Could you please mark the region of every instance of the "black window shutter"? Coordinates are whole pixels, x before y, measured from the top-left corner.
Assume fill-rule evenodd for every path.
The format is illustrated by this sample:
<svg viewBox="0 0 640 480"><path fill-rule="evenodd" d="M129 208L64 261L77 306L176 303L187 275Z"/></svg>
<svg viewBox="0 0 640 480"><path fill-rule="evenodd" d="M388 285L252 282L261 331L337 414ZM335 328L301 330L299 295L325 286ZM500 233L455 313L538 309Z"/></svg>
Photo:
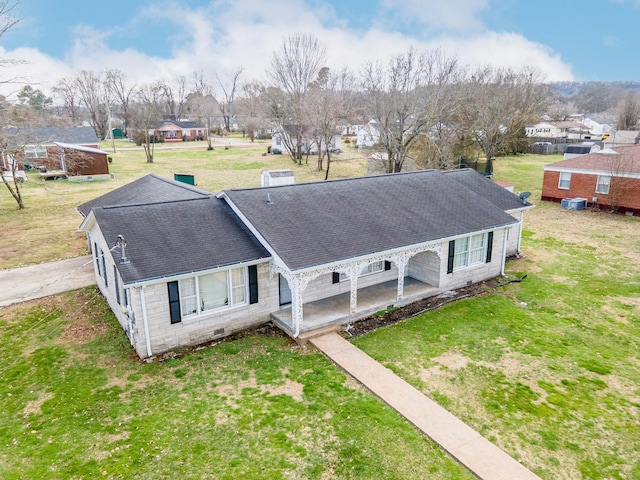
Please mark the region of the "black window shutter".
<svg viewBox="0 0 640 480"><path fill-rule="evenodd" d="M333 272L332 275L332 283L335 284L339 283L340 281L340 273L338 272Z"/></svg>
<svg viewBox="0 0 640 480"><path fill-rule="evenodd" d="M487 242L487 246L486 263L492 262L491 261L492 257L493 237L493 231L489 232L488 231Z"/></svg>
<svg viewBox="0 0 640 480"><path fill-rule="evenodd" d="M100 275L100 266L98 248L97 243L94 242L94 255L96 263L97 270L99 275Z"/></svg>
<svg viewBox="0 0 640 480"><path fill-rule="evenodd" d="M391 269L391 262L389 261L385 261L384 264L384 270L387 271Z"/></svg>
<svg viewBox="0 0 640 480"><path fill-rule="evenodd" d="M115 265L113 266L114 278L116 295L116 299L118 304L120 305L121 303L120 289L118 277L117 269Z"/></svg>
<svg viewBox="0 0 640 480"><path fill-rule="evenodd" d="M453 271L454 260L455 248L455 242L456 241L452 240L449 243L448 254L447 273L452 273Z"/></svg>
<svg viewBox="0 0 640 480"><path fill-rule="evenodd" d="M258 303L258 284L257 265L252 265L248 267L249 285L249 298L250 304Z"/></svg>
<svg viewBox="0 0 640 480"><path fill-rule="evenodd" d="M106 265L105 256L104 252L102 252L102 268L104 275L105 287L108 287L108 274L106 269Z"/></svg>
<svg viewBox="0 0 640 480"><path fill-rule="evenodd" d="M170 314L171 324L180 323L181 321L180 303L178 281L167 282L168 288Z"/></svg>

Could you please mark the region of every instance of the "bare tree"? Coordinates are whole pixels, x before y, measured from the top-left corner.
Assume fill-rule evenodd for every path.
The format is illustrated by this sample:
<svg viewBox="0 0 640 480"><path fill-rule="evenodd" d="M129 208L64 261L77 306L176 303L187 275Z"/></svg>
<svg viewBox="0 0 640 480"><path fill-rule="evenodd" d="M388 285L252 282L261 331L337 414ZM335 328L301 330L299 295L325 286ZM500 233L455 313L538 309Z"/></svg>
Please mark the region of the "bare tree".
<svg viewBox="0 0 640 480"><path fill-rule="evenodd" d="M0 38L7 32L20 22L23 18L14 15L14 11L21 2L21 0L0 0ZM3 57L0 60L0 67L9 67L18 64L22 64L27 63L23 60ZM8 78L3 78L0 82L5 84L9 83L13 83L17 81L17 77L12 77Z"/></svg>
<svg viewBox="0 0 640 480"><path fill-rule="evenodd" d="M409 152L423 136L428 135L437 122L443 105L442 92L454 80L457 69L457 59L447 57L439 50L421 53L410 48L407 52L393 56L387 65L369 62L365 67L364 78L364 86L368 96L368 112L370 117L376 121L379 132L379 148L382 152L381 158L387 173L400 172Z"/></svg>
<svg viewBox="0 0 640 480"><path fill-rule="evenodd" d="M138 145L142 145L146 154L147 163L153 163L154 158L155 132L163 113L164 102L162 85L158 83L144 85L137 89L135 93L135 103L132 109L132 120L134 128L132 133L133 139Z"/></svg>
<svg viewBox="0 0 640 480"><path fill-rule="evenodd" d="M74 126L78 124L79 116L79 102L78 93L74 83L66 79L61 79L52 89L53 93L62 101L64 111L66 112Z"/></svg>
<svg viewBox="0 0 640 480"><path fill-rule="evenodd" d="M19 143L17 135L8 134L6 121L8 112L8 108L1 108L0 113L0 175L3 183L17 203L18 209L23 210L25 206L20 188L18 151L22 149ZM0 0L0 38L22 19L13 15L13 11L21 1L5 0ZM0 58L0 67L5 67L24 62L18 60L5 58ZM5 79L0 83L9 83L15 79Z"/></svg>
<svg viewBox="0 0 640 480"><path fill-rule="evenodd" d="M110 69L105 71L105 80L107 88L111 94L110 96L116 105L116 111L122 120L123 124L123 131L126 133L131 120L131 105L136 89L136 84L130 85L126 76L122 71L115 69Z"/></svg>
<svg viewBox="0 0 640 480"><path fill-rule="evenodd" d="M317 149L317 170L322 172L325 157L328 160L324 180L328 179L330 169L333 139L338 133L338 122L350 109L354 88L354 77L345 69L336 74L332 73L328 67L322 67L319 72L318 77L311 85L308 93L307 110L307 116L311 134Z"/></svg>
<svg viewBox="0 0 640 480"><path fill-rule="evenodd" d="M625 95L619 110L617 126L617 130L630 130L635 129L640 118L640 96L637 92L629 91Z"/></svg>
<svg viewBox="0 0 640 480"><path fill-rule="evenodd" d="M183 117L187 94L186 90L187 80L186 76L176 76L173 81L161 80L156 83L162 93L162 97L164 104L164 117L173 120L179 120Z"/></svg>
<svg viewBox="0 0 640 480"><path fill-rule="evenodd" d="M266 112L284 143L293 162L302 163L303 138L308 126L304 124L305 118L305 100L310 85L316 78L320 69L324 64L326 56L326 49L314 36L307 34L295 34L285 38L279 51L274 52L267 73L273 88L267 90L269 100Z"/></svg>
<svg viewBox="0 0 640 480"><path fill-rule="evenodd" d="M207 133L206 137L208 150L213 150L211 135L212 122L216 115L217 107L217 102L215 98L211 84L207 80L202 72L194 72L193 76L194 90L187 95L186 105L189 111L198 123L204 123L206 127Z"/></svg>
<svg viewBox="0 0 640 480"><path fill-rule="evenodd" d="M264 99L265 87L258 82L254 81L242 85L242 93L237 102L238 105L237 110L243 131L247 133L252 143L255 139L255 133L266 126L262 106Z"/></svg>
<svg viewBox="0 0 640 480"><path fill-rule="evenodd" d="M218 104L222 117L224 123L224 127L227 132L231 132L231 121L234 114L232 110L234 107L234 103L236 92L240 85L239 80L241 75L244 71L244 67L239 67L234 71L229 79L228 83L223 82L217 74L216 76L219 85L223 93L223 97Z"/></svg>
<svg viewBox="0 0 640 480"><path fill-rule="evenodd" d="M2 125L4 133L0 137L0 147L1 151L0 166L0 175L4 184L18 205L18 209L23 210L25 207L20 187L20 183L25 179L20 174L20 157L23 151L24 141L21 141L22 136L15 132L9 135L6 131L6 126Z"/></svg>
<svg viewBox="0 0 640 480"><path fill-rule="evenodd" d="M110 102L109 93L102 75L93 71L81 70L76 76L73 83L77 90L82 103L89 114L90 118L90 122L98 138L101 139L105 138L109 127L108 106Z"/></svg>
<svg viewBox="0 0 640 480"><path fill-rule="evenodd" d="M596 194L601 193L605 193L608 197L609 204L611 211L617 212L620 207L622 202L631 194L634 181L633 176L633 154L625 148L621 153L611 154L603 154L603 164L608 166L609 175L598 176L598 184L596 188Z"/></svg>
<svg viewBox="0 0 640 480"><path fill-rule="evenodd" d="M527 68L517 71L501 68L485 67L474 71L470 74L459 91L460 110L463 127L485 154L487 163L486 174L491 172L493 159L496 155L505 154L515 142L518 135L524 136L524 126L534 120L546 106L549 98L547 88L541 83L538 70Z"/></svg>

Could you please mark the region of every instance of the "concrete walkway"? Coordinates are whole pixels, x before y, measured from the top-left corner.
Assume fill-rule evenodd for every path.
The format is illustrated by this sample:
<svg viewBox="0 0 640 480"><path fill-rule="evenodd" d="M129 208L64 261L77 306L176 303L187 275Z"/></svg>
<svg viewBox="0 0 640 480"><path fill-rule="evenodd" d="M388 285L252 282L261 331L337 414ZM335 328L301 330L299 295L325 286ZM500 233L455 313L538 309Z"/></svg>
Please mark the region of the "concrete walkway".
<svg viewBox="0 0 640 480"><path fill-rule="evenodd" d="M537 476L492 443L389 370L336 333L331 333L308 340L334 362L407 419L482 480L541 480Z"/></svg>
<svg viewBox="0 0 640 480"><path fill-rule="evenodd" d="M95 280L92 256L85 256L76 258L46 263L13 269L0 271L0 308L11 304L64 292L95 284Z"/></svg>

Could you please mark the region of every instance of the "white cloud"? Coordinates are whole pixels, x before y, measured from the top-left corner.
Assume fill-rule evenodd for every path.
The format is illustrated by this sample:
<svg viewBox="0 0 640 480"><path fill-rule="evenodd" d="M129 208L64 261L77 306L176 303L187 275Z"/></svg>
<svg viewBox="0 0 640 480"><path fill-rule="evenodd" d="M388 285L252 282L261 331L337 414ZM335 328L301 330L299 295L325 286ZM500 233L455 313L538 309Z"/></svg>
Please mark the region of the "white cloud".
<svg viewBox="0 0 640 480"><path fill-rule="evenodd" d="M547 80L573 80L571 68L548 47L512 33L477 33L473 38L449 35L436 40L420 41L402 32L383 30L379 23L363 31L349 30L330 5L320 2L308 3L303 0L246 0L239 2L232 0L220 0L201 8L160 8L135 12L132 22L154 25L154 18L161 27L165 39L169 34L172 46L165 57L151 56L132 48L117 50L110 47L109 41L121 32L106 29L76 28L73 46L60 61L33 49L18 49L8 52L0 48L0 58L12 57L25 59L31 63L11 69L47 94L60 78L69 77L81 69L100 71L109 68L117 68L138 84L202 71L212 81L217 73L223 78L238 67L245 67L244 79L263 79L273 52L280 47L284 36L299 32L312 33L327 46L328 57L327 64L332 68L348 66L357 73L366 61L378 59L384 61L394 54L405 50L411 46L421 49L442 47L446 52L457 55L462 63L508 66L534 65L546 75ZM485 5L486 0L454 0L448 4L466 5L471 16ZM0 94L17 90L15 86L0 85ZM443 19L450 18L449 10L445 9L439 14ZM428 1L425 8L435 9L433 2ZM169 15L158 13L164 11L181 13ZM411 0L410 6L419 4L418 0ZM172 28L164 31L168 21Z"/></svg>
<svg viewBox="0 0 640 480"><path fill-rule="evenodd" d="M488 7L489 0L405 0L401 1L393 0L382 0L381 5L390 12L397 12L404 21L411 22L418 22L428 28L442 30L453 30L463 32L476 31L482 27L482 23L478 16L481 11Z"/></svg>

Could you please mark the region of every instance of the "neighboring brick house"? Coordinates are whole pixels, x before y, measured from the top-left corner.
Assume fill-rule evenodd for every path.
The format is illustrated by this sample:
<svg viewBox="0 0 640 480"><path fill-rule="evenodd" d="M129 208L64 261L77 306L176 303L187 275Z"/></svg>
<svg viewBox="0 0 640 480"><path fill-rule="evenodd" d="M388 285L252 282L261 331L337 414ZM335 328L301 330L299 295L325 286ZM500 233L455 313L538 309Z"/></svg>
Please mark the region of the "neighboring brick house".
<svg viewBox="0 0 640 480"><path fill-rule="evenodd" d="M434 170L291 185L223 191L216 195L189 185L149 175L77 207L84 218L79 230L86 232L94 258L97 283L140 357L148 357L177 347L198 344L273 320L293 337L321 326L305 317L303 310L328 299L344 308L345 314L332 318L330 308L323 311L323 320L327 323L347 324L390 305L400 305L503 274L506 257L518 252L522 213L533 206L470 169L445 173ZM375 295L373 304L358 301L370 288L386 289L391 301Z"/></svg>
<svg viewBox="0 0 640 480"><path fill-rule="evenodd" d="M15 146L12 152L4 152L3 170L10 168L9 161L17 160L20 170L24 166L39 169L43 172L52 172L56 176L65 176L75 180L98 179L109 178L107 152L99 149L99 141L92 127L49 127L41 128L32 127L28 128L8 128L8 137Z"/></svg>
<svg viewBox="0 0 640 480"><path fill-rule="evenodd" d="M207 128L192 121L174 121L168 120L161 122L155 131L155 135L164 139L165 142L191 141L198 140L203 140L207 138Z"/></svg>
<svg viewBox="0 0 640 480"><path fill-rule="evenodd" d="M629 214L640 215L640 145L605 149L598 152L553 163L545 166L541 199L545 201L554 201L559 202L567 198L585 198L588 205Z"/></svg>

